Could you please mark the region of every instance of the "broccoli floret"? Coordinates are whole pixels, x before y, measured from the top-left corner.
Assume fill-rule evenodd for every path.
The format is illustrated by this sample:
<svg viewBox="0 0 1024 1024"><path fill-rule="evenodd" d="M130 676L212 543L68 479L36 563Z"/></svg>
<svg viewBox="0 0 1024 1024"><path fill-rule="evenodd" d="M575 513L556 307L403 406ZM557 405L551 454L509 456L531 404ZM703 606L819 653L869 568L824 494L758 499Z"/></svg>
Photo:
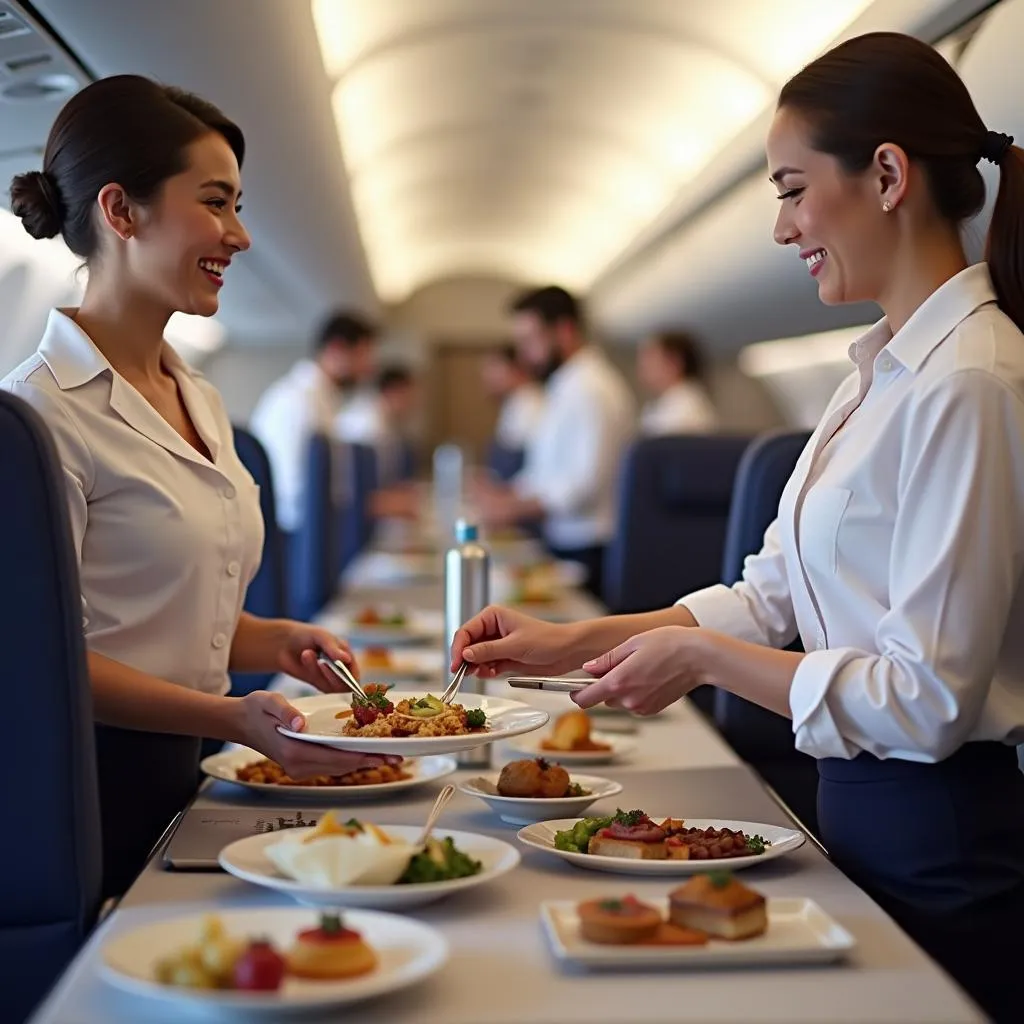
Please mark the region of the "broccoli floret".
<svg viewBox="0 0 1024 1024"><path fill-rule="evenodd" d="M486 713L481 709L471 709L466 712L466 720L468 728L482 728L486 726Z"/></svg>

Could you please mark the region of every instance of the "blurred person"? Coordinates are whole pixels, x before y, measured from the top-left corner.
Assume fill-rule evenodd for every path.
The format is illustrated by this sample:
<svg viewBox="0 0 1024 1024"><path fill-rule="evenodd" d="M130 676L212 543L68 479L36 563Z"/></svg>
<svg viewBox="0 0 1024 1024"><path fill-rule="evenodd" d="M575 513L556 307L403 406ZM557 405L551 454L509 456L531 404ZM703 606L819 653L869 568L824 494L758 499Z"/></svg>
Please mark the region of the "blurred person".
<svg viewBox="0 0 1024 1024"><path fill-rule="evenodd" d="M322 325L316 337L312 357L302 359L263 393L250 418L250 429L265 447L271 465L279 526L287 534L293 534L301 524L306 471L306 454L310 439L316 432L338 437L337 420L346 406L360 402L358 389L372 381L375 365L376 327L355 312L340 311L333 314Z"/></svg>
<svg viewBox="0 0 1024 1024"><path fill-rule="evenodd" d="M587 571L587 588L596 595L601 594L604 551L614 531L616 489L620 464L634 430L634 405L626 383L598 347L587 340L580 302L562 287L550 286L520 294L511 305L512 329L522 361L547 382L545 408L534 437L527 446L524 470L507 486L478 482L474 495L483 523L495 526L542 519L545 538L553 556L581 563Z"/></svg>
<svg viewBox="0 0 1024 1024"><path fill-rule="evenodd" d="M514 345L508 345L492 350L485 358L481 373L482 384L489 395L501 403L495 434L495 441L504 448L514 452L525 449L537 431L544 409L544 388L521 361Z"/></svg>
<svg viewBox="0 0 1024 1024"><path fill-rule="evenodd" d="M690 335L680 332L664 332L653 335L642 344L637 355L637 377L642 388L653 397L644 406L641 413L641 432L648 436L711 433L718 429L718 417L704 384L704 363L702 353Z"/></svg>

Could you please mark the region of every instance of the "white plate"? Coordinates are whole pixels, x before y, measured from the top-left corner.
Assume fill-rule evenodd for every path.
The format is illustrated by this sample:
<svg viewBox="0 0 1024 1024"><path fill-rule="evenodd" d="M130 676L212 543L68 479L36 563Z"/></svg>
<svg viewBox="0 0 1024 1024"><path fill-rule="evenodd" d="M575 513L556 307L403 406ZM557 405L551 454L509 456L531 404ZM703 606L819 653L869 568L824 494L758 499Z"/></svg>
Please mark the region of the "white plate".
<svg viewBox="0 0 1024 1024"><path fill-rule="evenodd" d="M436 642L440 647L443 630L443 615L439 613L405 610L381 605L376 609L383 614L393 611L404 611L406 622L403 626L363 625L355 621L360 613L342 615L336 618L331 617L330 627L355 647L385 647L423 645Z"/></svg>
<svg viewBox="0 0 1024 1024"><path fill-rule="evenodd" d="M471 693L460 693L457 702L468 709L482 708L487 715L488 731L464 735L420 738L416 737L380 738L342 735L345 720L334 718L336 712L349 706L350 698L340 695L322 695L294 700L292 705L307 716L307 728L302 733L278 727L278 731L291 738L341 749L410 756L450 753L476 748L542 728L549 719L548 713L513 700ZM389 691L388 698L397 705L402 699L423 697L424 691Z"/></svg>
<svg viewBox="0 0 1024 1024"><path fill-rule="evenodd" d="M621 735L596 730L591 733L591 740L606 744L611 748L606 751L558 751L545 749L541 745L546 736L531 736L527 739L519 741L511 745L514 750L533 757L542 757L558 761L566 765L586 764L591 765L607 764L627 756L635 750L636 744L633 740L626 739Z"/></svg>
<svg viewBox="0 0 1024 1024"><path fill-rule="evenodd" d="M312 887L283 875L263 852L265 847L281 838L279 834L269 833L250 836L230 844L222 850L218 861L224 870L243 880L287 894L301 903L323 907L366 907L396 909L420 906L492 881L511 870L520 862L520 853L509 844L493 838L469 832L434 829L432 835L440 839L451 837L457 848L483 864L482 872L466 878L431 883L379 886L347 886L342 888L324 889ZM412 842L420 835L421 826L402 826L380 825L384 831L395 838ZM289 835L299 836L314 829L289 830Z"/></svg>
<svg viewBox="0 0 1024 1024"><path fill-rule="evenodd" d="M351 583L364 587L387 586L395 586L438 579L443 573L443 557L433 554L405 552L391 552L378 550L363 555L357 565L357 570Z"/></svg>
<svg viewBox="0 0 1024 1024"><path fill-rule="evenodd" d="M556 849L554 845L554 833L572 828L579 819L550 820L523 828L517 834L517 838L526 845L561 858L584 868L620 874L664 876L678 876L705 872L717 869L733 871L759 864L794 851L804 844L806 838L803 832L773 825L729 820L691 819L683 816L687 827L741 830L748 835L760 835L771 843L763 854L744 857L698 860L642 860L578 853ZM665 814L650 814L653 821L661 821L671 815Z"/></svg>
<svg viewBox="0 0 1024 1024"><path fill-rule="evenodd" d="M583 966L638 968L691 968L756 966L825 963L840 960L856 946L853 936L809 898L768 898L768 929L763 935L740 941L711 940L703 946L677 946L605 945L589 942L580 935L576 903L567 901L546 901L541 904L541 919L556 958ZM667 900L645 901L667 913Z"/></svg>
<svg viewBox="0 0 1024 1024"><path fill-rule="evenodd" d="M557 798L528 798L506 797L497 793L498 772L484 776L478 776L464 780L457 787L462 793L483 799L502 820L512 824L526 825L547 820L556 815L568 816L573 815L580 816L592 804L599 800L614 797L624 789L621 784L601 777L572 774L571 781L577 783L590 792L585 796Z"/></svg>
<svg viewBox="0 0 1024 1024"><path fill-rule="evenodd" d="M366 941L375 949L381 962L373 972L357 978L334 981L314 981L288 976L278 992L262 993L176 988L155 981L155 965L161 958L199 940L204 913L178 914L169 907L167 917L108 939L104 946L100 974L116 987L176 1009L180 1013L203 1012L221 1015L226 1011L236 1019L258 1014L275 1019L294 1012L336 1008L407 987L442 968L448 958L448 944L438 931L415 920L372 911L355 911L345 914L345 923L361 932ZM299 930L317 926L317 914L309 909L273 908L243 910L208 907L206 912L217 912L230 935L269 938L282 953L288 948Z"/></svg>
<svg viewBox="0 0 1024 1024"><path fill-rule="evenodd" d="M455 759L447 756L434 756L409 760L402 765L403 769L411 774L411 778L397 782L351 786L285 786L267 783L256 783L239 780L236 775L237 769L263 759L263 755L249 748L241 747L211 755L201 761L201 770L209 776L277 799L291 798L328 804L378 799L441 779L453 773L458 768Z"/></svg>

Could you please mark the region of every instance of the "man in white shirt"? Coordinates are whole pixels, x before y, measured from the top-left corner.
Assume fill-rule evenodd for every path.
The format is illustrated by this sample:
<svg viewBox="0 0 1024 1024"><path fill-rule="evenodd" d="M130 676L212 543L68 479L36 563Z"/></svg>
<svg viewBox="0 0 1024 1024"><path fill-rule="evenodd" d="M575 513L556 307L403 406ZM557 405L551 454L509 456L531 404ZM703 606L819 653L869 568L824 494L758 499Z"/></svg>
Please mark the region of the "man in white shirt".
<svg viewBox="0 0 1024 1024"><path fill-rule="evenodd" d="M579 302L561 287L550 286L521 295L511 306L512 328L522 360L547 380L545 409L537 431L527 448L525 467L508 488L481 484L476 494L483 522L496 525L543 518L545 539L554 556L583 563L588 573L587 586L594 594L601 594L603 555L615 526L616 492L620 463L633 434L635 407L626 382L597 347L587 342Z"/></svg>
<svg viewBox="0 0 1024 1024"><path fill-rule="evenodd" d="M287 533L293 533L300 525L306 468L306 452L310 438L316 433L336 435L336 420L343 407L347 389L357 387L370 379L374 369L375 328L359 315L349 312L340 312L331 316L322 327L316 340L313 358L300 361L283 377L270 386L260 399L250 419L250 428L267 450L273 476L279 526Z"/></svg>
<svg viewBox="0 0 1024 1024"><path fill-rule="evenodd" d="M652 397L641 412L641 431L648 436L712 433L718 429L718 417L703 383L703 359L694 341L689 335L679 332L667 332L654 335L640 347L637 357L637 374L640 384Z"/></svg>
<svg viewBox="0 0 1024 1024"><path fill-rule="evenodd" d="M536 432L543 414L545 400L543 388L519 358L514 345L507 345L493 350L484 361L481 376L484 389L502 403L495 431L495 439L500 446L511 451L520 451L525 449Z"/></svg>

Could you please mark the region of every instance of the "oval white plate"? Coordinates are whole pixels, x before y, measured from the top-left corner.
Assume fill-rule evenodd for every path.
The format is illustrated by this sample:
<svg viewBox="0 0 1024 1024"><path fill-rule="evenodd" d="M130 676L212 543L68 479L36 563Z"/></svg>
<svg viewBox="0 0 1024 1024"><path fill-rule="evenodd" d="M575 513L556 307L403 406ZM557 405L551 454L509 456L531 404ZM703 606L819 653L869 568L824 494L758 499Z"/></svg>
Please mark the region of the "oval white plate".
<svg viewBox="0 0 1024 1024"><path fill-rule="evenodd" d="M307 716L307 729L298 733L278 726L278 731L291 738L339 749L409 756L450 753L471 749L503 740L542 728L549 719L548 713L513 700L472 693L460 693L456 702L469 709L483 708L488 718L488 731L455 736L379 738L342 735L345 721L334 718L336 712L350 706L350 698L339 695L322 695L294 700L292 705ZM396 704L404 698L417 699L425 694L421 691L389 691L389 699Z"/></svg>
<svg viewBox="0 0 1024 1024"><path fill-rule="evenodd" d="M687 827L692 827L740 830L747 834L760 835L772 844L760 855L709 860L638 860L570 852L556 849L554 845L554 833L572 828L579 819L550 820L523 828L517 834L517 838L526 845L561 858L579 866L593 870L632 875L675 876L707 872L715 869L734 871L768 861L792 852L804 844L806 836L801 831L765 824L729 820L691 819L683 816ZM652 820L661 821L671 815L665 814L650 814Z"/></svg>
<svg viewBox="0 0 1024 1024"><path fill-rule="evenodd" d="M355 647L384 647L420 645L437 642L439 650L443 631L443 616L426 612L405 611L406 621L402 626L364 625L355 621L359 614L330 617L329 628L337 632ZM379 610L385 613L391 609L382 606Z"/></svg>
<svg viewBox="0 0 1024 1024"><path fill-rule="evenodd" d="M349 802L378 799L441 779L453 773L458 767L454 758L446 756L435 756L413 759L403 764L403 769L411 774L411 778L390 783L342 786L283 786L278 784L249 782L238 779L235 774L239 768L263 759L263 755L249 748L241 747L211 755L202 760L200 767L208 776L278 799L285 797L323 803Z"/></svg>
<svg viewBox="0 0 1024 1024"><path fill-rule="evenodd" d="M280 840L280 834L270 833L250 836L230 844L222 850L218 861L224 870L243 880L287 894L301 903L323 907L405 908L423 905L492 881L511 870L520 862L520 853L509 844L490 837L468 832L434 829L433 835L440 840L451 836L457 848L483 864L483 870L476 875L444 882L381 886L349 886L331 889L318 889L282 875L263 851L270 844ZM380 825L384 831L395 838L410 842L419 837L421 826L402 826ZM298 836L314 829L295 829L288 834Z"/></svg>
<svg viewBox="0 0 1024 1024"><path fill-rule="evenodd" d="M545 736L531 736L527 739L511 744L513 749L533 757L542 757L560 762L565 765L582 764L594 765L611 763L632 753L637 746L633 740L626 739L621 735L596 730L591 733L591 740L606 744L611 748L606 751L563 751L547 750L541 746Z"/></svg>
<svg viewBox="0 0 1024 1024"><path fill-rule="evenodd" d="M502 820L512 824L529 824L549 820L555 815L568 816L581 816L586 809L598 800L610 798L620 793L623 788L621 784L601 777L572 774L571 781L590 791L587 796L556 798L528 798L506 797L497 793L498 772L483 776L478 776L464 780L456 786L462 793L483 799Z"/></svg>
<svg viewBox="0 0 1024 1024"><path fill-rule="evenodd" d="M377 953L380 961L374 972L356 978L333 981L315 981L287 976L280 990L271 994L177 988L155 981L155 964L161 959L198 940L205 913L217 913L230 935L269 938L282 953L290 946L298 931L318 924L316 912L301 908L223 909L210 906L183 916L170 905L165 918L114 936L104 944L100 975L114 986L185 1013L198 1011L267 1016L273 1019L296 1012L339 1007L407 987L439 970L448 959L448 944L437 930L412 919L371 911L355 911L345 914L345 923L358 930Z"/></svg>

